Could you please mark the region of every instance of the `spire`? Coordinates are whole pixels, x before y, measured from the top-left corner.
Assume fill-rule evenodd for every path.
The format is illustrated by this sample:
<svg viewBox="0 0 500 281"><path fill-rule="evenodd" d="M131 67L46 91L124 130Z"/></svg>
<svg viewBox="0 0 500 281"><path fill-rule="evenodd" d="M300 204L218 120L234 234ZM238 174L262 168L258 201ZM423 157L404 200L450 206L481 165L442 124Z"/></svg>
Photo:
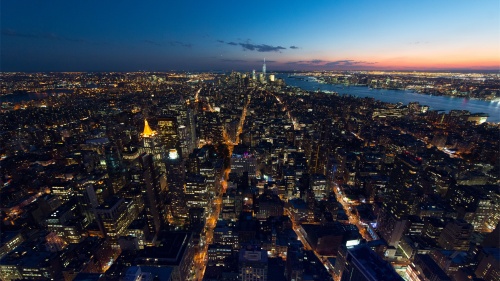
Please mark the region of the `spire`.
<svg viewBox="0 0 500 281"><path fill-rule="evenodd" d="M144 131L143 132L143 137L149 137L155 134L155 133L150 127L147 120L145 119Z"/></svg>

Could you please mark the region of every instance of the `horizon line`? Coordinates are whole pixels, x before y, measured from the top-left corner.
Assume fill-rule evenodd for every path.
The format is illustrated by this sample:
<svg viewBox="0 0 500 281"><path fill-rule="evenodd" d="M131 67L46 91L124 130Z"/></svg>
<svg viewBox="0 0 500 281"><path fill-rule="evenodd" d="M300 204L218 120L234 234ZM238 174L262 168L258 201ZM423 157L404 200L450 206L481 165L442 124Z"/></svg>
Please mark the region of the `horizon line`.
<svg viewBox="0 0 500 281"><path fill-rule="evenodd" d="M500 69L493 69L487 68L483 69L463 68L443 68L441 69L437 68L427 69L423 68L419 69L385 69L381 68L379 69L325 69L309 70L305 69L285 70L279 70L267 71L269 74L276 73L305 72L375 72L379 71L384 72L449 72L458 73L462 72L471 73L496 73L500 74ZM119 73L126 73L131 72L135 73L142 72L161 72L165 73L174 72L234 72L232 71L241 72L246 72L250 73L253 71L249 69L222 69L184 70L180 69L162 70L154 70L139 69L135 70L59 70L55 71L53 70L37 71L33 70L15 71L8 71L0 70L0 73L112 73L110 72Z"/></svg>

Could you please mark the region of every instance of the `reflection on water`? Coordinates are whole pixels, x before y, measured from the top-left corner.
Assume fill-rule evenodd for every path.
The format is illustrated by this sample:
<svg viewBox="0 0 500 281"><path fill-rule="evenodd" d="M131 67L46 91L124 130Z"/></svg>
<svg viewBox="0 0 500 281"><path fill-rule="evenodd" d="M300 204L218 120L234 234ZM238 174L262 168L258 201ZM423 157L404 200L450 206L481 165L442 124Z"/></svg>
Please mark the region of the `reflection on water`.
<svg viewBox="0 0 500 281"><path fill-rule="evenodd" d="M494 102L471 99L450 97L446 96L436 96L419 94L413 91L405 90L372 89L365 86L356 86L336 85L320 83L315 79L297 79L284 74L280 74L276 77L284 79L287 85L297 87L309 91L317 91L336 92L342 95L350 95L360 97L370 97L384 102L395 103L401 102L404 104L411 102L418 102L422 105L430 106L430 110L443 110L447 112L451 110L467 110L473 113L487 113L489 116L487 121L496 123L500 122L500 102Z"/></svg>

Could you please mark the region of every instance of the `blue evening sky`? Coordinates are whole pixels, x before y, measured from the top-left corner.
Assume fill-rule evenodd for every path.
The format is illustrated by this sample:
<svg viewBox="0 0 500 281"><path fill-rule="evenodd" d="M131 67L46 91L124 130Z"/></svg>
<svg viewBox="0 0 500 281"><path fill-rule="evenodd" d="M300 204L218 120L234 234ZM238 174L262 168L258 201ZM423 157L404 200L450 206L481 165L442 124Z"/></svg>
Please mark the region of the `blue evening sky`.
<svg viewBox="0 0 500 281"><path fill-rule="evenodd" d="M139 1L47 1L1 0L1 71L124 71L147 70L242 70L260 69L262 61L266 57L268 70L341 69L499 69L500 59L500 0L366 1Z"/></svg>

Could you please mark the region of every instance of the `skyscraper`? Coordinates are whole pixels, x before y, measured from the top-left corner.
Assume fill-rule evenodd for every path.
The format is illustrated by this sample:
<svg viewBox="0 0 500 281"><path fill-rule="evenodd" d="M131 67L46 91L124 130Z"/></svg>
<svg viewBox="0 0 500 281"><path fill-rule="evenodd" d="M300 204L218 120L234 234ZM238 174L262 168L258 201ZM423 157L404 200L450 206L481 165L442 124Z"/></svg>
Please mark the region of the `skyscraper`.
<svg viewBox="0 0 500 281"><path fill-rule="evenodd" d="M267 254L265 250L253 249L249 248L240 250L239 255L239 276L241 280L263 281L267 281L268 265L268 259Z"/></svg>
<svg viewBox="0 0 500 281"><path fill-rule="evenodd" d="M266 68L265 57L264 59L264 63L263 64L262 70L264 77L266 74Z"/></svg>
<svg viewBox="0 0 500 281"><path fill-rule="evenodd" d="M152 130L148 123L148 122L145 118L144 130L141 136L141 140L142 144L139 148L139 153L147 153L152 155L155 168L159 169L160 172L165 173L166 171L165 163L163 160L164 149L161 143L161 137L156 131Z"/></svg>
<svg viewBox="0 0 500 281"><path fill-rule="evenodd" d="M403 280L394 270L390 264L382 259L372 250L367 246L363 244L359 245L340 248L334 270L335 273L341 281L367 281L386 280L401 281Z"/></svg>
<svg viewBox="0 0 500 281"><path fill-rule="evenodd" d="M176 118L172 117L159 117L158 120L158 136L160 144L164 147L165 151L167 151L170 149L177 149L179 140L178 131L179 126Z"/></svg>
<svg viewBox="0 0 500 281"><path fill-rule="evenodd" d="M161 224L161 219L160 212L163 207L160 201L162 197L160 194L160 188L156 172L153 163L152 155L144 153L140 155L139 160L141 165L144 184L142 190L143 199L145 207L145 212L147 220L148 227L151 234L156 234L159 232Z"/></svg>
<svg viewBox="0 0 500 281"><path fill-rule="evenodd" d="M170 149L168 154L168 158L165 159L166 165L166 176L168 188L168 198L170 202L170 217L169 222L175 225L182 225L188 217L188 210L186 205L184 188L185 180L184 168L184 164L182 160L179 156L176 149Z"/></svg>

